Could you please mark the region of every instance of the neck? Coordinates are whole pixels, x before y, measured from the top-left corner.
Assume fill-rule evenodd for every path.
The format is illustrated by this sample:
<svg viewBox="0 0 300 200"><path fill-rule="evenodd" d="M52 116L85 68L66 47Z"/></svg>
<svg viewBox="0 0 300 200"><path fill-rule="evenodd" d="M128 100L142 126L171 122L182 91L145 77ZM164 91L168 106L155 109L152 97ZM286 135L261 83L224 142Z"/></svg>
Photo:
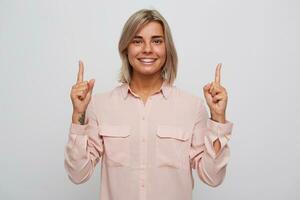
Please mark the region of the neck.
<svg viewBox="0 0 300 200"><path fill-rule="evenodd" d="M159 73L153 76L138 75L135 73L133 73L132 78L130 83L129 83L131 90L137 94L143 96L149 96L160 89L163 82L163 79Z"/></svg>

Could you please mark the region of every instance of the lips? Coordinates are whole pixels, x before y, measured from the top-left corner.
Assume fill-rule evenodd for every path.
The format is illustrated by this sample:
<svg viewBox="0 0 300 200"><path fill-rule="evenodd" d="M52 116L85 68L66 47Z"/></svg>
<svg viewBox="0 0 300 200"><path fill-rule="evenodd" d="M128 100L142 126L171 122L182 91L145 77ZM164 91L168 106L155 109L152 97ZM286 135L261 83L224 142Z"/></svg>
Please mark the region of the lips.
<svg viewBox="0 0 300 200"><path fill-rule="evenodd" d="M152 64L158 59L154 58L138 58L139 61L144 64Z"/></svg>

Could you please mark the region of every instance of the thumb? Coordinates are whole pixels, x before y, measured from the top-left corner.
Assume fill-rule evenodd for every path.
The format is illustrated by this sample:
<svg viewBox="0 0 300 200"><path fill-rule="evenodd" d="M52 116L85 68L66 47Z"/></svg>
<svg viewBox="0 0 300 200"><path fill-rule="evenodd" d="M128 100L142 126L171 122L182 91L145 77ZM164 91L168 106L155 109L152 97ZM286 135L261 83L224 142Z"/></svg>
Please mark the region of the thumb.
<svg viewBox="0 0 300 200"><path fill-rule="evenodd" d="M210 83L206 84L203 88L204 98L205 96L206 101L209 106L211 105L212 98L209 92L210 89L212 85L213 84Z"/></svg>
<svg viewBox="0 0 300 200"><path fill-rule="evenodd" d="M203 88L204 93L207 94L209 92L211 85L209 82L208 84L206 84Z"/></svg>
<svg viewBox="0 0 300 200"><path fill-rule="evenodd" d="M89 91L88 89L87 95L90 96L91 96L92 92L94 87L95 79L91 79L90 81L89 79L88 85Z"/></svg>
<svg viewBox="0 0 300 200"><path fill-rule="evenodd" d="M95 79L92 79L88 82L89 90L93 90L94 85L95 81Z"/></svg>

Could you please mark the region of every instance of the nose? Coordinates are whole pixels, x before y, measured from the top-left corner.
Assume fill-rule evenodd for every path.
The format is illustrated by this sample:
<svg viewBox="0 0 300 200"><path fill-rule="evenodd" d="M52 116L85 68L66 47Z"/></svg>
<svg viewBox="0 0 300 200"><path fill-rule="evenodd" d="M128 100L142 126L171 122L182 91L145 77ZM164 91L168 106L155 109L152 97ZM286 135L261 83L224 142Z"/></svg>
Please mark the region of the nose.
<svg viewBox="0 0 300 200"><path fill-rule="evenodd" d="M145 42L145 44L143 50L144 53L151 53L152 51L152 47L150 42Z"/></svg>

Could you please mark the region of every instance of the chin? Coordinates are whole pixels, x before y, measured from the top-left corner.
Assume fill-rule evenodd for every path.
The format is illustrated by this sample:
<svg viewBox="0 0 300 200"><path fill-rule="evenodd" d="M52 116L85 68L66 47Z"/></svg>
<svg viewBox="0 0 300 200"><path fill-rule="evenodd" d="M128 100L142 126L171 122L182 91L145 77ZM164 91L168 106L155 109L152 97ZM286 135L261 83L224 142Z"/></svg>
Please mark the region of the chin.
<svg viewBox="0 0 300 200"><path fill-rule="evenodd" d="M144 75L151 75L156 74L159 70L160 72L160 68L151 66L140 66L138 71L140 71L138 72Z"/></svg>

